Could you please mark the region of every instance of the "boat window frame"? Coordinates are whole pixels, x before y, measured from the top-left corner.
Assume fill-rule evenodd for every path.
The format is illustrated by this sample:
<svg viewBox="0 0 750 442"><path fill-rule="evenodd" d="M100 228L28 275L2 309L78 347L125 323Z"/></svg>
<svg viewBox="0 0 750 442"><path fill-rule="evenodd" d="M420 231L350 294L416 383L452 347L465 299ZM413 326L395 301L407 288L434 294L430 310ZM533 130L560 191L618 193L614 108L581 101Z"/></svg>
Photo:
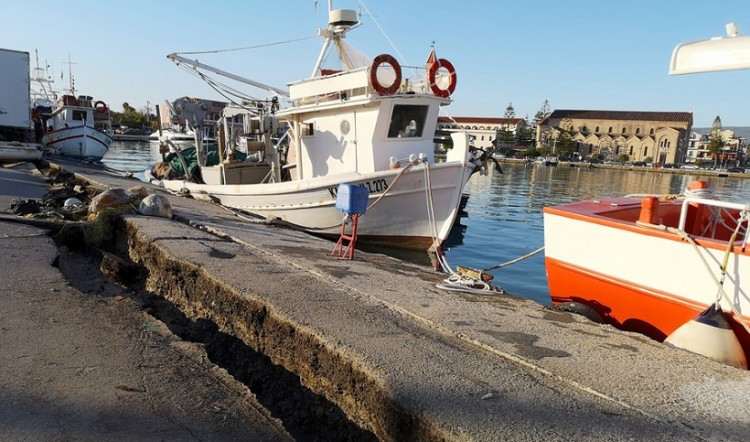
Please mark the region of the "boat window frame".
<svg viewBox="0 0 750 442"><path fill-rule="evenodd" d="M424 130L430 106L426 104L394 104L391 111L388 133L386 134L386 138L391 140L407 138L412 139L421 139L424 135Z"/></svg>
<svg viewBox="0 0 750 442"><path fill-rule="evenodd" d="M85 110L81 110L73 109L71 113L71 121L80 121L84 122L87 121L87 111Z"/></svg>

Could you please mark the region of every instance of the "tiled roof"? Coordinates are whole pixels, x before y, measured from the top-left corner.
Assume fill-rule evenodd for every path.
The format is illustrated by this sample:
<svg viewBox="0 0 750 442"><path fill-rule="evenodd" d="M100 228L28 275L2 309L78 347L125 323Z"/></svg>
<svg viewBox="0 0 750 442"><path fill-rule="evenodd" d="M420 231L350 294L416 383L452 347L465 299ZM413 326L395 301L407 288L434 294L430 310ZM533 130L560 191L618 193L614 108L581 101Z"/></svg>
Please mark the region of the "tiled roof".
<svg viewBox="0 0 750 442"><path fill-rule="evenodd" d="M525 120L521 118L506 118L484 117L446 117L440 116L437 122L445 123L474 124L519 124Z"/></svg>
<svg viewBox="0 0 750 442"><path fill-rule="evenodd" d="M692 126L693 116L691 112L663 112L641 111L613 111L591 110L556 110L547 118L552 119L576 119L599 120L628 120L651 121L680 122L689 122Z"/></svg>

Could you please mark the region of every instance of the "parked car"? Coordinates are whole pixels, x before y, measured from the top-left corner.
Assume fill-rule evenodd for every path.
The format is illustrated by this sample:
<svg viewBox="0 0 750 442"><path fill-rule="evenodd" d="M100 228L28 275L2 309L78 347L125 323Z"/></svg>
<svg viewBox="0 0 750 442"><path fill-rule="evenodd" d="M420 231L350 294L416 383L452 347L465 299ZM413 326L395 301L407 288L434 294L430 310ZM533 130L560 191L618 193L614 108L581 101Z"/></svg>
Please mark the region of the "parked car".
<svg viewBox="0 0 750 442"><path fill-rule="evenodd" d="M697 165L693 164L685 164L681 166L680 169L687 170L696 170L700 168Z"/></svg>

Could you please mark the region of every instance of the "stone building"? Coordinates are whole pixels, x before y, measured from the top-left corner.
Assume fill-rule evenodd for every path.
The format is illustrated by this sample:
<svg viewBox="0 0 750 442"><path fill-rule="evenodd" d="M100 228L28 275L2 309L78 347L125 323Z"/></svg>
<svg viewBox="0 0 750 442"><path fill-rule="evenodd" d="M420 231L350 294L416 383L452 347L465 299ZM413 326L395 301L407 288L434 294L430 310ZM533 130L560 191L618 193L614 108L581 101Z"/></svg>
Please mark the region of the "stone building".
<svg viewBox="0 0 750 442"><path fill-rule="evenodd" d="M469 136L473 138L474 146L485 149L493 147L493 143L498 136L499 131L509 131L516 140L518 131L525 126L525 121L521 118L469 117L438 117L438 131L442 131L449 132L453 131L464 130L468 132Z"/></svg>
<svg viewBox="0 0 750 442"><path fill-rule="evenodd" d="M692 112L648 112L626 111L572 110L555 110L536 127L536 141L538 149L545 147L553 150L563 133L572 141L572 156L581 159L595 157L606 160L617 160L626 155L629 162L648 161L664 164L684 162L686 152L693 122Z"/></svg>

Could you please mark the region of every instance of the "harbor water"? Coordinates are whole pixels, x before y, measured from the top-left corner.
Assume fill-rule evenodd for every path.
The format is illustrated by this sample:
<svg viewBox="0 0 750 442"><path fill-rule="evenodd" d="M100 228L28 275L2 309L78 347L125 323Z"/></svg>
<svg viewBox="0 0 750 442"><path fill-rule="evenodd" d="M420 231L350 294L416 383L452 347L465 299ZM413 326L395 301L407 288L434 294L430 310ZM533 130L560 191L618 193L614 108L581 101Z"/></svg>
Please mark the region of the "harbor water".
<svg viewBox="0 0 750 442"><path fill-rule="evenodd" d="M707 180L717 196L738 202L750 202L750 179L727 177L656 173L643 170L593 168L504 163L502 167L503 173L492 170L486 175L474 174L464 191L470 195L464 215L454 228L444 246L445 256L452 267L459 266L477 269L499 268L489 271L494 277L492 282L512 294L528 298L546 306L550 302L545 272L543 252L507 266L503 264L530 253L543 246L543 207L561 204L579 200L642 193L665 194L679 194L695 179ZM112 169L133 172L138 179L145 179L144 171L160 158L157 143L115 141L102 161ZM429 265L426 255L392 252L400 258Z"/></svg>

